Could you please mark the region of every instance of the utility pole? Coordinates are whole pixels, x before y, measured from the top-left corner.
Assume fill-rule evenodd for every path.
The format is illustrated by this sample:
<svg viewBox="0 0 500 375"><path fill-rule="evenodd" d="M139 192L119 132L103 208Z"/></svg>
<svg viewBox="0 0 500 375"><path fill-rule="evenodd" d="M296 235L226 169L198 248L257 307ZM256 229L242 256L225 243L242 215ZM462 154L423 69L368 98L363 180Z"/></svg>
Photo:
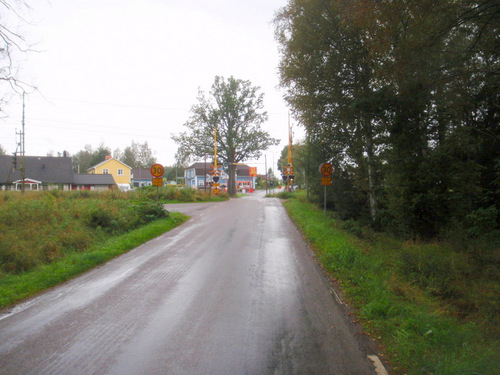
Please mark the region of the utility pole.
<svg viewBox="0 0 500 375"><path fill-rule="evenodd" d="M265 155L265 162L266 178L266 196L268 193L268 176L269 178L267 167L267 155Z"/></svg>
<svg viewBox="0 0 500 375"><path fill-rule="evenodd" d="M207 153L205 150L205 154L204 169L204 191L206 192L207 179L206 174L207 176Z"/></svg>
<svg viewBox="0 0 500 375"><path fill-rule="evenodd" d="M20 148L21 163L21 167L20 171L21 173L21 182L22 180L21 188L21 192L24 193L25 191L25 180L26 176L25 163L25 94L23 91L22 102L22 127L21 132L20 132L16 134L20 136L20 140L19 144Z"/></svg>

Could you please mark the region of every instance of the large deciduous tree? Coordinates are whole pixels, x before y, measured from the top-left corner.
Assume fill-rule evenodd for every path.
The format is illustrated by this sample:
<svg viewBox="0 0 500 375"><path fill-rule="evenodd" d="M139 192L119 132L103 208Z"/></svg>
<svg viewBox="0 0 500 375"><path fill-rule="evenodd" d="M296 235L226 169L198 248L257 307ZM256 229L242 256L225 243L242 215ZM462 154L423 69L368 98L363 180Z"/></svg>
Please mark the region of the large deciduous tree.
<svg viewBox="0 0 500 375"><path fill-rule="evenodd" d="M172 137L178 144L179 148L178 155L199 158L211 153L213 154L215 134L217 135L217 153L219 160L229 165L229 181L228 192L231 196L236 194L236 163L242 162L249 159L260 157L262 151L273 145L279 144L279 140L274 139L265 131L261 129L261 125L268 119L267 114L263 109L263 94L259 92L259 87L252 86L251 82L231 77L227 79L216 75L208 97L201 89L198 95L198 103L191 108L191 117L184 125L188 130Z"/></svg>
<svg viewBox="0 0 500 375"><path fill-rule="evenodd" d="M282 86L287 89L286 99L290 103L301 123L305 125L310 141L318 146L323 145L324 161L330 160L341 152L345 155L344 164L349 167L360 190L365 194L372 223L378 221L377 171L379 167L378 156L378 145L384 124L381 118L377 103L383 95L376 83L374 72L374 62L371 58L363 35L357 26L344 21L341 16L344 5L342 1L328 1L317 0L311 1L295 0L280 11L276 18L276 35L280 44L282 57L279 68Z"/></svg>
<svg viewBox="0 0 500 375"><path fill-rule="evenodd" d="M275 21L277 38L281 51L280 78L295 116L306 129L308 146L312 159L333 162L336 171L334 177L345 179L353 198L348 213L367 211L373 222L377 221L405 235L416 237L429 237L441 234L451 228L471 229L472 218L490 211L488 227L498 227L500 208L499 190L496 186L500 162L500 60L500 4L494 0L391 1L377 0L291 0L277 14ZM332 206L338 206L341 196L335 196Z"/></svg>

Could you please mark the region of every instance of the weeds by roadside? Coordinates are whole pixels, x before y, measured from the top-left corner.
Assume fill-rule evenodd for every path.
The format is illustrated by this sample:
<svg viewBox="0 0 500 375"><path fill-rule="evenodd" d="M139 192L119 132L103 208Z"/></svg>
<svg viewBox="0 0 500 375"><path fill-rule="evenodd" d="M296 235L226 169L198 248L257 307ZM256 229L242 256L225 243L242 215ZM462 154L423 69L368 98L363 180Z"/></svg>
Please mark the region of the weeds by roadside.
<svg viewBox="0 0 500 375"><path fill-rule="evenodd" d="M109 242L120 238L133 244L139 244L151 238L148 233L159 235L186 219L184 215L170 213L164 209L163 202L158 202L140 194L134 195L113 190L101 192L77 191L67 192L59 191L16 193L18 192L0 192L0 308L24 298L92 267L130 248L119 244L110 246ZM133 233L143 233L139 242L129 240L137 235ZM103 251L102 244L112 248ZM158 227L160 231L150 229Z"/></svg>
<svg viewBox="0 0 500 375"><path fill-rule="evenodd" d="M162 187L157 189L154 185L140 188L128 193L132 198L141 199L147 199L156 200L157 196L160 201L171 203L205 202L210 201L221 201L229 199L228 193L222 193L216 196L209 191L195 189L183 188L181 189L173 187Z"/></svg>
<svg viewBox="0 0 500 375"><path fill-rule="evenodd" d="M0 275L28 271L43 264L50 263L65 256L69 253L83 251L93 244L101 242L104 238L122 234L158 219L167 218L169 214L163 207L163 203L182 202L217 201L227 199L226 196L212 197L207 193L193 189L160 188L158 193L159 201L156 200L157 195L155 187L147 187L124 193L117 190L101 191L63 191L29 192L22 195L16 192L0 192Z"/></svg>
<svg viewBox="0 0 500 375"><path fill-rule="evenodd" d="M269 193L265 196L268 197L276 197L282 199L288 199L293 197L294 196L292 192L285 191L281 191L277 193Z"/></svg>
<svg viewBox="0 0 500 375"><path fill-rule="evenodd" d="M28 271L0 275L0 309L34 295L39 292L63 282L142 244L177 226L186 221L188 217L179 213L172 213L168 218L157 220L126 233L91 244L85 251L71 252L53 262L41 265Z"/></svg>
<svg viewBox="0 0 500 375"><path fill-rule="evenodd" d="M105 237L124 233L155 220L168 217L168 213L160 203L148 200L132 200L124 199L123 194L116 193L88 195L88 193L80 194L73 192L66 194L60 192L32 193L22 195L8 192L0 195L0 273L17 273L30 270L42 264L50 263L72 252L84 251L94 243L102 241Z"/></svg>
<svg viewBox="0 0 500 375"><path fill-rule="evenodd" d="M291 217L314 247L325 269L340 281L345 293L358 314L366 330L386 348L386 353L395 373L420 374L496 374L500 367L498 298L500 290L498 272L482 273L484 263L478 264L468 254L455 251L448 246L438 243L425 243L405 242L365 229L359 228L353 223L344 223L323 216L323 212L305 201L300 194L295 194L296 199L289 199L285 205ZM491 263L490 267L495 270L495 263Z"/></svg>

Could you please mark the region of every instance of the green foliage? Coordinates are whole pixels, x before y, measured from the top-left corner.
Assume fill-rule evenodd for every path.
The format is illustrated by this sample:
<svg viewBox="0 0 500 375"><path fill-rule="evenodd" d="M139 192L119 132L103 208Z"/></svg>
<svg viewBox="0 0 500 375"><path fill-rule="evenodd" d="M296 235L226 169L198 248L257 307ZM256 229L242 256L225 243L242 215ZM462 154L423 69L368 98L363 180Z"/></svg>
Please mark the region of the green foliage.
<svg viewBox="0 0 500 375"><path fill-rule="evenodd" d="M400 272L409 282L417 284L435 295L445 297L454 297L453 292L466 287L463 283L465 279L471 276L473 268L469 263L468 255L464 253L457 253L440 245L434 244L405 244L399 255L399 266Z"/></svg>
<svg viewBox="0 0 500 375"><path fill-rule="evenodd" d="M45 289L52 287L115 257L148 241L186 221L189 217L179 213L172 213L167 219L157 220L127 233L112 237L108 237L94 243L83 251L68 252L65 256L34 268L29 271L18 273L0 273L0 308L6 307L33 295Z"/></svg>
<svg viewBox="0 0 500 375"><path fill-rule="evenodd" d="M356 221L352 219L341 222L340 227L344 230L354 235L359 238L364 239L371 239L375 237L375 233L371 227L363 225Z"/></svg>
<svg viewBox="0 0 500 375"><path fill-rule="evenodd" d="M340 222L324 216L322 211L304 200L303 193L295 193L297 199L286 200L285 205L291 217L312 245L325 269L334 277L357 312L362 323L369 334L378 340L386 350L386 357L392 364L394 373L415 374L496 374L500 363L498 334L499 318L498 296L500 292L500 284L498 278L498 263L491 259L489 265L495 272L485 273L485 262L479 263L468 253L454 251L451 247L436 243L405 242L369 231L365 232L357 222Z"/></svg>
<svg viewBox="0 0 500 375"><path fill-rule="evenodd" d="M119 192L71 192L52 191L48 192L27 193L20 195L8 191L0 195L0 272L15 273L27 271L43 264L52 262L63 257L73 251L84 251L107 236L122 234L152 221L169 217L162 204L149 200L132 200L132 196Z"/></svg>
<svg viewBox="0 0 500 375"><path fill-rule="evenodd" d="M306 180L305 171L307 170L309 162L308 153L308 149L304 142L299 141L292 145L292 156L294 176L294 185L303 185ZM277 162L277 167L280 172L283 173L283 167L288 165L288 153L289 145L284 146L281 152L280 158Z"/></svg>
<svg viewBox="0 0 500 375"><path fill-rule="evenodd" d="M138 223L141 225L157 220L167 218L169 217L169 213L163 208L163 203L148 200L142 201L135 202L133 206L132 206L138 220Z"/></svg>
<svg viewBox="0 0 500 375"><path fill-rule="evenodd" d="M498 210L496 206L492 205L492 206L485 208L480 208L466 215L465 219L467 227L467 234L471 237L477 238L478 237L489 234L496 230L499 218L499 214Z"/></svg>
<svg viewBox="0 0 500 375"><path fill-rule="evenodd" d="M277 192L276 196L281 199L287 199L295 197L293 196L295 195L291 192L286 191L282 191L278 193Z"/></svg>
<svg viewBox="0 0 500 375"><path fill-rule="evenodd" d="M153 152L146 141L142 144L132 141L131 145L125 148L122 153L119 149L115 150L114 157L132 168L148 168L157 162Z"/></svg>
<svg viewBox="0 0 500 375"><path fill-rule="evenodd" d="M84 147L85 148L72 156L73 171L76 173L84 173L91 167L98 164L103 161L104 161L107 155L111 155L111 150L103 144L100 144L98 148L94 150L92 146L89 144Z"/></svg>
<svg viewBox="0 0 500 375"><path fill-rule="evenodd" d="M156 200L157 198L164 203L183 202L193 202L216 201L225 200L229 198L227 194L223 193L218 196L216 196L208 191L206 192L203 190L187 188L167 187L165 186L158 189L154 186L147 186L135 190L135 191L129 194L130 197L136 198L141 200L143 199Z"/></svg>
<svg viewBox="0 0 500 375"><path fill-rule="evenodd" d="M419 239L458 237L460 231L465 231L467 241L483 236L497 236L499 228L500 115L500 61L497 48L500 29L497 4L490 0L480 2L447 0L439 1L426 0L409 2L377 1L291 1L278 12L275 19L276 37L280 45L281 59L279 67L281 82L286 91L286 98L296 117L306 130L306 141L298 155L307 155L307 164L299 157L311 188L311 198L322 203L322 189L317 169L320 163L328 161L334 165L333 183L328 192L328 206L339 218L360 220L377 229L383 229L404 238Z"/></svg>
<svg viewBox="0 0 500 375"><path fill-rule="evenodd" d="M203 91L199 91L198 103L192 107L190 119L185 124L187 131L171 137L179 144L178 154L182 160L189 156L200 157L205 155L207 151L214 149L214 140L215 130L217 134L217 150L219 159L230 164L228 190L231 197L236 195L235 173L236 169L233 163L260 157L262 151L273 145L278 144L279 140L274 139L265 131L261 129L261 125L267 120L267 113L263 111L263 94L258 94L259 88L252 86L251 82L231 77L227 79L216 75L208 99Z"/></svg>

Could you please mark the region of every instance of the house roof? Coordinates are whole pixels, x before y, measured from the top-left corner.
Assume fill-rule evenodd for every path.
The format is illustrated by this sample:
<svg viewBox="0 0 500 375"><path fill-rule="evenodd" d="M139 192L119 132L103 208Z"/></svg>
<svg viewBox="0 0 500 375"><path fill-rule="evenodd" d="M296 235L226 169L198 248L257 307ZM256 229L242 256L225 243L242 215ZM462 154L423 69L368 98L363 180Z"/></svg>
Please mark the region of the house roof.
<svg viewBox="0 0 500 375"><path fill-rule="evenodd" d="M191 169L195 169L195 175L200 176L201 174L201 176L205 175L205 170L207 174L210 173L212 162L206 162L208 163L202 162L198 162L194 163L185 170ZM236 167L237 171L237 175L240 177L249 176L250 171L250 167L248 165L244 164L237 164Z"/></svg>
<svg viewBox="0 0 500 375"><path fill-rule="evenodd" d="M105 160L87 169L87 171L89 171L98 167L113 160L114 160L123 165L127 167L128 168L132 169L131 167L115 158L111 157L111 158Z"/></svg>
<svg viewBox="0 0 500 375"><path fill-rule="evenodd" d="M151 171L150 168L134 168L133 167L132 172L133 179L151 179L154 177L151 175Z"/></svg>
<svg viewBox="0 0 500 375"><path fill-rule="evenodd" d="M25 178L41 181L43 183L73 183L72 159L68 157L49 157L25 156ZM14 168L13 161L13 157L8 155L0 155L0 183L10 183L21 179L21 174L20 167L22 160L21 156L17 156L17 168Z"/></svg>
<svg viewBox="0 0 500 375"><path fill-rule="evenodd" d="M113 176L109 174L74 174L74 183L77 185L115 185L115 182Z"/></svg>
<svg viewBox="0 0 500 375"><path fill-rule="evenodd" d="M249 177L250 173L250 167L247 165L237 165L237 175L238 177L242 177L246 176Z"/></svg>
<svg viewBox="0 0 500 375"><path fill-rule="evenodd" d="M207 161L207 163L203 162L198 162L194 163L185 170L191 169L195 169L195 175L199 176L200 175L202 176L210 172L210 167L211 163Z"/></svg>

